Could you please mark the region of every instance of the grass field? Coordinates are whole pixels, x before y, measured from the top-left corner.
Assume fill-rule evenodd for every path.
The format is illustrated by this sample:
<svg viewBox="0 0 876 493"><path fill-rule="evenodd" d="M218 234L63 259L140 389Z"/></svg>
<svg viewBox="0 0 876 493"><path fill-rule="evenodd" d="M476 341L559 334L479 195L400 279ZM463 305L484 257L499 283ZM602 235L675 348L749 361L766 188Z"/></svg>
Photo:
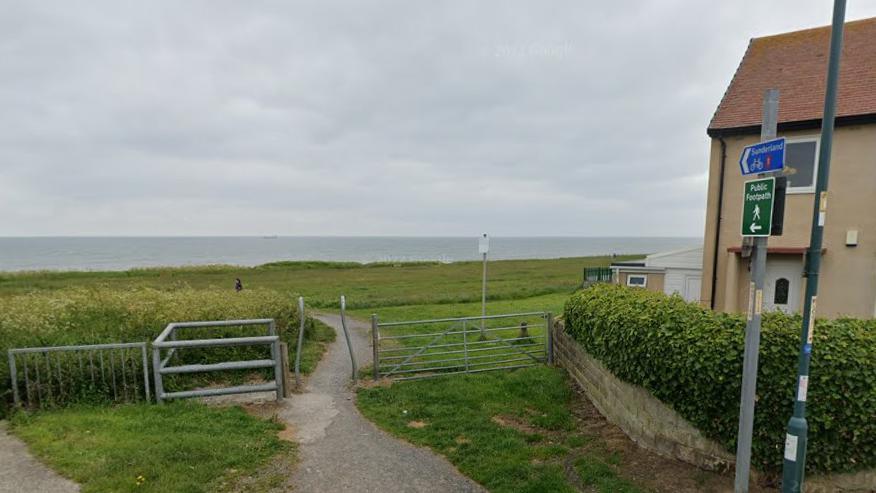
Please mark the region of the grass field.
<svg viewBox="0 0 876 493"><path fill-rule="evenodd" d="M29 445L30 450L56 470L80 484L83 492L167 492L262 491L285 479L285 475L263 477L248 489L240 488L238 479L251 473L270 460L279 458L289 462L294 460L295 446L276 437L282 425L252 417L239 408L215 408L192 402L175 402L167 405L128 405L113 407L76 407L30 415L18 413L12 421L12 431Z"/></svg>
<svg viewBox="0 0 876 493"><path fill-rule="evenodd" d="M481 294L481 262L377 264L310 262L281 262L252 268L227 266L138 269L120 272L40 272L0 274L0 297L30 292L63 289L71 286L82 287L100 286L119 290L148 287L165 290L186 286L197 290L212 289L232 291L235 277L241 278L246 289L266 289L280 292L292 298L302 294L310 307L337 307L340 294L346 294L349 308L360 308L422 304L462 303L479 301ZM541 260L510 260L489 262L489 300L511 300L555 293L566 293L581 285L583 267L608 265L612 259L605 256ZM636 258L629 256L616 259Z"/></svg>
<svg viewBox="0 0 876 493"><path fill-rule="evenodd" d="M224 318L234 313L282 318L291 331L295 296L305 295L308 306L333 311L340 293L347 295L350 316L366 320L376 312L382 321L391 321L480 315L480 262L448 264L371 265L311 263L282 263L253 268L225 267L153 269L112 272L0 274L0 304L10 309L0 320L0 333L24 345L45 342L101 342L112 335L147 340L171 319ZM586 440L571 429L568 386L561 371L541 367L518 372L504 372L462 377L455 386L442 386L440 380L418 381L360 392L361 410L382 427L413 442L431 447L451 459L462 471L495 491L573 491L570 485L580 482L597 491L637 491L617 476L611 455L585 446ZM245 416L242 411L216 410L193 404L163 407L138 405L100 408L77 407L14 417L13 431L53 467L83 484L84 491L220 491L224 488L241 489L234 476L245 476L277 454L289 454L288 449L267 437L276 434L275 426ZM531 311L560 312L567 297L580 285L583 267L608 265L609 256L571 259L500 261L489 263L488 314ZM335 332L315 323L303 360L305 370L312 369ZM223 435L237 425L264 439L254 450L247 451L235 433ZM492 420L497 414L527 421L534 432L522 431ZM157 428L176 430L178 439L156 444ZM269 476L248 486L252 491L266 490L273 479ZM232 290L234 277L241 277L246 289L240 295ZM38 306L41 315L32 320L25 306ZM410 420L429 421L422 429L408 426ZM561 461L575 459L566 470Z"/></svg>

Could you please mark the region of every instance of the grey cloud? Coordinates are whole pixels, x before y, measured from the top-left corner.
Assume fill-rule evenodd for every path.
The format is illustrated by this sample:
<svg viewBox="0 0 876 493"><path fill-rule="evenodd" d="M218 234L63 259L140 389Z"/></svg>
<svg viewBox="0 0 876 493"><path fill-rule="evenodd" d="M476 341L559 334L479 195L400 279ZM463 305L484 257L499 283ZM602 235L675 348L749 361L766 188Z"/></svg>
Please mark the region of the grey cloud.
<svg viewBox="0 0 876 493"><path fill-rule="evenodd" d="M496 234L671 235L698 236L702 233L709 143L704 130L750 37L829 23L829 5L815 1L754 2L636 1L604 3L454 2L110 2L6 2L0 21L0 235L61 234L474 234L486 229ZM850 5L849 19L876 15L876 5Z"/></svg>

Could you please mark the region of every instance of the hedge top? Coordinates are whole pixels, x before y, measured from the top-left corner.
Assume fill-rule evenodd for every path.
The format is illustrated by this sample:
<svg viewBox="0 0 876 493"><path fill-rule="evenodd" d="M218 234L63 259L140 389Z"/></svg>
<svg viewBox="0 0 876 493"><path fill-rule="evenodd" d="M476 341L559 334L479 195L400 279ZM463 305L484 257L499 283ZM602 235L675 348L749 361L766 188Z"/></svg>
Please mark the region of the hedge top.
<svg viewBox="0 0 876 493"><path fill-rule="evenodd" d="M707 436L719 442L732 452L736 446L745 323L743 316L715 313L680 298L640 289L601 283L574 295L565 306L566 330L582 344L584 348L623 380L643 387L677 411ZM808 397L809 429L808 470L816 472L842 472L876 467L876 321L852 319L820 320L816 324ZM773 472L781 469L786 419L793 406L796 386L796 368L801 321L800 316L769 312L764 318L761 340L752 462L764 471Z"/></svg>

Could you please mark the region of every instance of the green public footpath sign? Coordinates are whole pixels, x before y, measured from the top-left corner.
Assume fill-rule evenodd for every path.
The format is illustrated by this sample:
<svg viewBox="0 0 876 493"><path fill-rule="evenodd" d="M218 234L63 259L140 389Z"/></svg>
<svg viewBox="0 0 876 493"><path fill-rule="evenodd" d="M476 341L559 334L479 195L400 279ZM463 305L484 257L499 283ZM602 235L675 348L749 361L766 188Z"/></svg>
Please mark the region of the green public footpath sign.
<svg viewBox="0 0 876 493"><path fill-rule="evenodd" d="M771 236L772 216L775 193L775 177L766 178L748 181L744 183L743 204L742 212L741 231L742 236L761 237Z"/></svg>

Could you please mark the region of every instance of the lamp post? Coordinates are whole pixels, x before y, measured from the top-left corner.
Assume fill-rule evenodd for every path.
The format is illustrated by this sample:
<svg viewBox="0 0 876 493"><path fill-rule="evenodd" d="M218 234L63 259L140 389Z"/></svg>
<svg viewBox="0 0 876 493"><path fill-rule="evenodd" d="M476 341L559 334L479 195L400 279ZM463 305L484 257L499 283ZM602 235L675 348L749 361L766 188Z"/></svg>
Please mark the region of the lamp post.
<svg viewBox="0 0 876 493"><path fill-rule="evenodd" d="M815 315L823 235L827 203L827 192L830 167L839 70L842 47L846 0L835 0L834 5L826 86L815 195L810 240L805 263L806 286L798 361L797 391L793 414L788 423L785 441L782 482L782 493L797 493L802 490L808 437L808 427L806 419L806 403L809 380L809 370L815 324Z"/></svg>

